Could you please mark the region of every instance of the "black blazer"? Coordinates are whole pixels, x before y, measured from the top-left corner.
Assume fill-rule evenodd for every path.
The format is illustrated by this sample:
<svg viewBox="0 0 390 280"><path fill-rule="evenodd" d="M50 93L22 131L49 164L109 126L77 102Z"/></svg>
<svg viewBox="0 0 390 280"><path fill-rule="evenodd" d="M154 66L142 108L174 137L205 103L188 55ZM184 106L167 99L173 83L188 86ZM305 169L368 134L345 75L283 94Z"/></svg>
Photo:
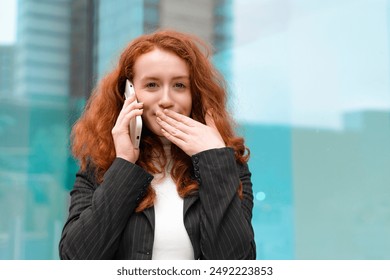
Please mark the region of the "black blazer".
<svg viewBox="0 0 390 280"><path fill-rule="evenodd" d="M92 169L77 173L74 187L71 193L71 199L68 218L64 226L59 246L60 259L151 259L154 237L154 208L152 207L138 213L134 211L139 202L143 197L147 187L154 177L138 166L120 158L116 158L105 174L103 183L97 185ZM253 201L251 174L246 164L242 165L236 163L233 149L229 148L208 150L192 156L194 174L200 185L197 193L184 199L184 223L193 246L195 259L255 259L256 253L253 228L251 224ZM238 197L237 190L240 179L243 185L243 200Z"/></svg>

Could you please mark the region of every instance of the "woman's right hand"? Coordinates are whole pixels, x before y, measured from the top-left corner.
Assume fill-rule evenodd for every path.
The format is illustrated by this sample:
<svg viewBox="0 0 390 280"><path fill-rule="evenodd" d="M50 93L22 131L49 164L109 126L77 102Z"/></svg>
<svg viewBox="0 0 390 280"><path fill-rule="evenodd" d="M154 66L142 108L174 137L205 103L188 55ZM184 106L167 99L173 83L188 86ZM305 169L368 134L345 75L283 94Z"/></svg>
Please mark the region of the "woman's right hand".
<svg viewBox="0 0 390 280"><path fill-rule="evenodd" d="M137 103L134 95L127 99L126 99L116 121L115 125L112 130L112 134L116 153L116 157L119 157L131 162L134 163L138 160L139 154L139 149L136 149L131 141L130 136L130 130L129 128L130 120L137 116L141 116L143 112L143 103Z"/></svg>

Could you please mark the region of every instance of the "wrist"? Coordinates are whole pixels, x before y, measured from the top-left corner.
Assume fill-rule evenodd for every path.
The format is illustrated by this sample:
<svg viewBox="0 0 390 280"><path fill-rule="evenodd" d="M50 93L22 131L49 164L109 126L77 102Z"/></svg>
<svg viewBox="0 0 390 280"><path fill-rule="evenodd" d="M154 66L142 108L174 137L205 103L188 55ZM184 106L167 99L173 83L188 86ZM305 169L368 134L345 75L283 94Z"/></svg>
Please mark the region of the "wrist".
<svg viewBox="0 0 390 280"><path fill-rule="evenodd" d="M134 158L130 157L131 156L117 154L116 156L117 158L121 158L121 159L125 160L134 164L136 161Z"/></svg>

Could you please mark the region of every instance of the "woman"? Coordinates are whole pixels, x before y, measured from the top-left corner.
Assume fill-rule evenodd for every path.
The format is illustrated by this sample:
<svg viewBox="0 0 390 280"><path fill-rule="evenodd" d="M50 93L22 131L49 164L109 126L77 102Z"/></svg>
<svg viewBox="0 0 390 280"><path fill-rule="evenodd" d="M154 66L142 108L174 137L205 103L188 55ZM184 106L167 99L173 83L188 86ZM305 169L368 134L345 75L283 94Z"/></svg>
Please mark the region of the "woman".
<svg viewBox="0 0 390 280"><path fill-rule="evenodd" d="M251 223L253 203L251 176L247 166L248 154L243 139L235 136L231 119L226 110L226 93L222 79L209 61L204 43L192 36L174 31L160 31L134 39L123 52L117 67L102 80L90 99L83 114L74 127L72 133L74 156L80 160L81 167L72 190L69 216L63 230L59 248L61 259L255 259L254 233ZM142 116L143 124L140 147L136 150L129 137L129 122L137 116ZM134 84L136 97L124 98L124 89L127 78Z"/></svg>

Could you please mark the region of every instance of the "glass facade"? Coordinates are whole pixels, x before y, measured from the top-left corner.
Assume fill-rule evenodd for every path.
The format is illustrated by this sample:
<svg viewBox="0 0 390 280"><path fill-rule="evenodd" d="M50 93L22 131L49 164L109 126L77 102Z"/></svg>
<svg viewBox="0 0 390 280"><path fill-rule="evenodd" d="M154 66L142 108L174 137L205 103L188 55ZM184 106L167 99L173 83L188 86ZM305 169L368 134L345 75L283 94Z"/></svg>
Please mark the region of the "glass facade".
<svg viewBox="0 0 390 280"><path fill-rule="evenodd" d="M213 60L225 77L230 88L229 105L239 125L238 130L244 136L251 151L250 166L254 188L255 204L253 216L258 259L390 259L390 204L390 146L389 4L389 0L299 1L238 0L188 1L188 6L177 0L142 0L126 1L90 0L18 0L17 39L16 44L0 46L0 212L0 259L58 259L58 242L67 213L69 194L77 167L69 148L69 132L97 80L110 70L119 53L132 38L160 27L178 27L198 34L216 47ZM202 26L196 16L202 19Z"/></svg>
<svg viewBox="0 0 390 280"><path fill-rule="evenodd" d="M122 50L130 40L142 34L143 30L143 9L144 5L142 0L135 0L131 1L125 0L117 0L114 6L111 1L98 1L98 13L96 26L98 26L96 45L97 55L97 74L99 78L105 75L107 71L111 70L116 63L119 55Z"/></svg>

